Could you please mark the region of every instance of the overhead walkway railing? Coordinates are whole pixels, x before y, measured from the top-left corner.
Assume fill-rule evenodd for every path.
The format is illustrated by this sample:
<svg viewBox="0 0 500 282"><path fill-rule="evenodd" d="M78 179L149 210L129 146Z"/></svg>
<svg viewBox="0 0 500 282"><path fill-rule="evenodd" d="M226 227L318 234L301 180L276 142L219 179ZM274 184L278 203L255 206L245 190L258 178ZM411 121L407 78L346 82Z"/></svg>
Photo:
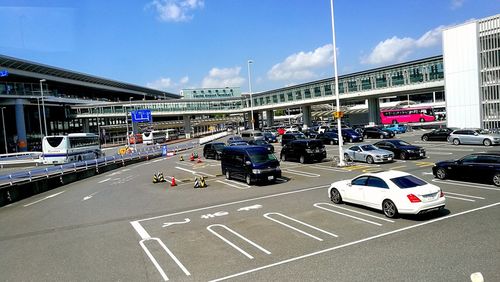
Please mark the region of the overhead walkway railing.
<svg viewBox="0 0 500 282"><path fill-rule="evenodd" d="M360 99L372 97L381 97L388 94L416 91L422 92L428 90L444 89L444 73L442 56L438 56L415 61L409 62L347 75L339 77L339 93L341 99ZM222 114L240 113L249 111L250 101L248 97L219 100L186 100L182 99L163 101L136 101L104 104L99 106L91 105L80 105L72 107L73 114L78 118L93 117L113 117L122 116L131 111L141 109L151 109L153 116L170 115ZM284 108L288 107L332 102L334 98L335 80L331 78L303 84L255 94L253 95L253 104L254 110L262 110Z"/></svg>

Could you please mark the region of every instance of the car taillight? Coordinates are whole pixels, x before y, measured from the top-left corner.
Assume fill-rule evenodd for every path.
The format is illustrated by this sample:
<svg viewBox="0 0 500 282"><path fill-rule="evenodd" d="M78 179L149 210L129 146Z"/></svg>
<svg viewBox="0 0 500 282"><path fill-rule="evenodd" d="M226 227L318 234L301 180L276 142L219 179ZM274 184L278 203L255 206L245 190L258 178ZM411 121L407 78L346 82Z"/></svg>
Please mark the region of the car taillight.
<svg viewBox="0 0 500 282"><path fill-rule="evenodd" d="M411 203L417 203L422 201L416 196L412 194L408 194L407 196Z"/></svg>
<svg viewBox="0 0 500 282"><path fill-rule="evenodd" d="M442 191L440 191L440 197L444 197L444 192Z"/></svg>

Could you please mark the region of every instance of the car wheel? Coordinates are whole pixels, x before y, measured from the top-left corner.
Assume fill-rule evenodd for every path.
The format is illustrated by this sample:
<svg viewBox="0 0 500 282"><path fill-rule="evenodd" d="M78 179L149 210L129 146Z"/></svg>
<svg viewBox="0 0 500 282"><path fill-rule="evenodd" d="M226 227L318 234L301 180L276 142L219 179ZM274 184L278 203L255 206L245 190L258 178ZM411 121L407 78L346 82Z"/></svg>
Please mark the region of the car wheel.
<svg viewBox="0 0 500 282"><path fill-rule="evenodd" d="M305 162L305 156L301 155L299 159L299 162L302 164L306 163Z"/></svg>
<svg viewBox="0 0 500 282"><path fill-rule="evenodd" d="M333 188L330 193L331 199L332 202L336 204L341 204L342 202L342 198L339 192L336 188Z"/></svg>
<svg viewBox="0 0 500 282"><path fill-rule="evenodd" d="M397 120L393 120L392 123L393 124L397 124L398 123Z"/></svg>
<svg viewBox="0 0 500 282"><path fill-rule="evenodd" d="M424 118L420 118L420 120L419 121L423 123L424 122L425 122Z"/></svg>
<svg viewBox="0 0 500 282"><path fill-rule="evenodd" d="M251 177L250 175L246 175L245 179L246 183L246 184L251 185L252 184Z"/></svg>
<svg viewBox="0 0 500 282"><path fill-rule="evenodd" d="M206 160L207 158L207 153L205 152L204 151L203 156Z"/></svg>
<svg viewBox="0 0 500 282"><path fill-rule="evenodd" d="M353 143L353 138L350 138L349 141L351 143Z"/></svg>
<svg viewBox="0 0 500 282"><path fill-rule="evenodd" d="M453 142L454 145L460 145L460 140L458 139L454 139Z"/></svg>
<svg viewBox="0 0 500 282"><path fill-rule="evenodd" d="M493 178L493 184L496 186L500 186L500 173L496 173Z"/></svg>
<svg viewBox="0 0 500 282"><path fill-rule="evenodd" d="M397 217L398 213L397 207L395 205L391 200L385 200L382 204L382 208L384 213L386 217L390 218L394 218Z"/></svg>
<svg viewBox="0 0 500 282"><path fill-rule="evenodd" d="M422 140L427 142L428 140L428 136L424 135L423 137L422 135Z"/></svg>
<svg viewBox="0 0 500 282"><path fill-rule="evenodd" d="M436 177L442 180L446 179L447 177L447 173L445 169L443 168L438 168L436 172Z"/></svg>
<svg viewBox="0 0 500 282"><path fill-rule="evenodd" d="M286 161L286 155L282 153L280 156L280 160L282 161Z"/></svg>
<svg viewBox="0 0 500 282"><path fill-rule="evenodd" d="M407 159L407 156L405 152L401 152L400 155L400 159L405 160Z"/></svg>
<svg viewBox="0 0 500 282"><path fill-rule="evenodd" d="M384 137L384 135L382 134L378 137L381 139L385 138Z"/></svg>
<svg viewBox="0 0 500 282"><path fill-rule="evenodd" d="M372 156L367 156L366 161L368 164L373 164L374 162L374 160Z"/></svg>
<svg viewBox="0 0 500 282"><path fill-rule="evenodd" d="M332 140L330 140L330 145L334 145L334 141Z"/></svg>
<svg viewBox="0 0 500 282"><path fill-rule="evenodd" d="M215 156L215 160L220 160L220 157L216 152Z"/></svg>
<svg viewBox="0 0 500 282"><path fill-rule="evenodd" d="M232 179L231 178L229 170L226 170L225 174L225 178L228 180Z"/></svg>
<svg viewBox="0 0 500 282"><path fill-rule="evenodd" d="M369 137L365 134L363 135L364 139L367 139Z"/></svg>
<svg viewBox="0 0 500 282"><path fill-rule="evenodd" d="M483 145L486 146L490 146L492 144L491 140L487 139L486 138L483 142Z"/></svg>
<svg viewBox="0 0 500 282"><path fill-rule="evenodd" d="M351 156L350 158L349 154L345 153L344 156L344 160L350 162L352 161Z"/></svg>

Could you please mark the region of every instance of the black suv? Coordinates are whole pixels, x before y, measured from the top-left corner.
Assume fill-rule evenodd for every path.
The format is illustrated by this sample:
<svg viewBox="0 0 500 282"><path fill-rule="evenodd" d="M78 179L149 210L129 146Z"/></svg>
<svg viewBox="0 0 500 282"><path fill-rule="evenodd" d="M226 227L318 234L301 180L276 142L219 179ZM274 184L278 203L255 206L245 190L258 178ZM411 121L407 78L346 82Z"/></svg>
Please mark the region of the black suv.
<svg viewBox="0 0 500 282"><path fill-rule="evenodd" d="M483 182L492 183L496 186L500 186L500 152L490 152L488 153L478 153L467 155L460 159L456 160L441 161L436 163L432 169L434 176L440 179L444 179L449 178L469 180L475 182Z"/></svg>
<svg viewBox="0 0 500 282"><path fill-rule="evenodd" d="M394 137L395 134L392 131L384 129L377 127L366 127L363 132L363 136L365 139L368 138L378 138L382 139L386 138L390 138Z"/></svg>
<svg viewBox="0 0 500 282"><path fill-rule="evenodd" d="M303 140L295 140L288 143L282 148L280 156L280 160L287 161L291 159L297 160L301 163L304 163L308 161L320 161L324 159L327 155L324 144L320 140L310 139Z"/></svg>
<svg viewBox="0 0 500 282"><path fill-rule="evenodd" d="M219 160L221 156L223 148L225 147L225 144L221 142L215 142L206 144L205 145L203 149L203 154L204 158L213 158L217 160Z"/></svg>
<svg viewBox="0 0 500 282"><path fill-rule="evenodd" d="M331 131L327 131L323 133L321 133L315 138L319 140L320 140L325 144L329 144L331 145L338 144L339 140L338 135L336 132Z"/></svg>
<svg viewBox="0 0 500 282"><path fill-rule="evenodd" d="M303 133L299 132L295 132L293 133L289 132L282 135L281 145L283 146L294 140L306 139L306 137Z"/></svg>
<svg viewBox="0 0 500 282"><path fill-rule="evenodd" d="M404 160L412 158L425 158L426 154L425 149L421 147L412 145L408 142L401 140L393 139L391 140L387 140L376 142L374 145L379 148L393 152L395 157L399 158Z"/></svg>

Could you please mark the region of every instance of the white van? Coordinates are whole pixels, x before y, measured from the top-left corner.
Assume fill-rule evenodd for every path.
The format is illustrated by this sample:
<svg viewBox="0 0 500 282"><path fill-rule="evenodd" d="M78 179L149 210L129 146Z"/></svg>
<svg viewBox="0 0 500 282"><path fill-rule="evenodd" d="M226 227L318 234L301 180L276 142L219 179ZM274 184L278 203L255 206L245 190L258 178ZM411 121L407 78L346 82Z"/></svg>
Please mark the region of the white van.
<svg viewBox="0 0 500 282"><path fill-rule="evenodd" d="M243 131L241 134L242 139L247 142L253 140L264 140L264 137L262 132L257 130L245 130L247 131Z"/></svg>

